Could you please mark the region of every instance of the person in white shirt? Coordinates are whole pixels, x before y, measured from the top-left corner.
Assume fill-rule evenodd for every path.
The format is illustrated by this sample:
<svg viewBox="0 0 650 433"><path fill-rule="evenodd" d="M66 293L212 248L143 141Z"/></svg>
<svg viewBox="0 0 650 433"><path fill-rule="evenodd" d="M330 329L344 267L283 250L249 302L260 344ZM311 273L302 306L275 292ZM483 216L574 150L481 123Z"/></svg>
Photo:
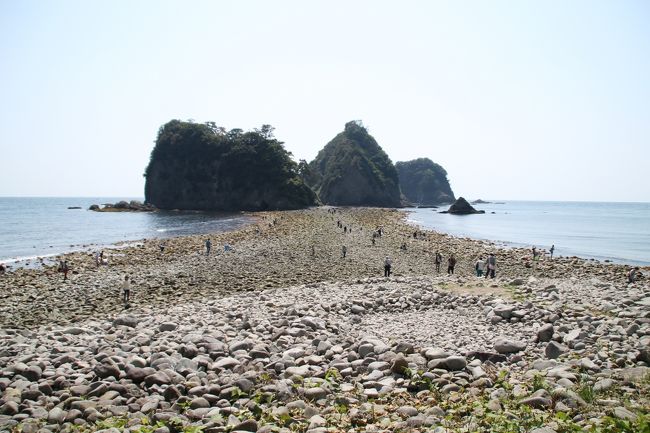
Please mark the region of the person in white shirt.
<svg viewBox="0 0 650 433"><path fill-rule="evenodd" d="M123 299L124 303L128 303L130 298L131 283L129 279L128 275L124 277L124 280L121 286L121 287L123 294Z"/></svg>
<svg viewBox="0 0 650 433"><path fill-rule="evenodd" d="M482 277L483 273L485 269L485 262L484 262L482 257L480 257L477 261L475 265L475 267L476 273L478 277Z"/></svg>

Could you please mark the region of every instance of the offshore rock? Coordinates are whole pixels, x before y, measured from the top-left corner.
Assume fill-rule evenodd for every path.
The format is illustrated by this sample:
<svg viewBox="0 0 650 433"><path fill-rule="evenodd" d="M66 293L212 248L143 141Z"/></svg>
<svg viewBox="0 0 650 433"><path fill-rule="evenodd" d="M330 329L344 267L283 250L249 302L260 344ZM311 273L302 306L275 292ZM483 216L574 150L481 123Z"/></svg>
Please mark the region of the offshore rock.
<svg viewBox="0 0 650 433"><path fill-rule="evenodd" d="M152 212L157 210L156 207L148 203L143 203L137 200L131 200L130 202L122 201L113 204L109 203L104 204L104 207L100 207L99 205L95 204L91 205L88 210L99 212Z"/></svg>
<svg viewBox="0 0 650 433"><path fill-rule="evenodd" d="M476 214L483 214L486 212L482 210L477 210L470 205L464 197L459 197L450 207L447 211L439 212L442 213L446 213L459 215Z"/></svg>

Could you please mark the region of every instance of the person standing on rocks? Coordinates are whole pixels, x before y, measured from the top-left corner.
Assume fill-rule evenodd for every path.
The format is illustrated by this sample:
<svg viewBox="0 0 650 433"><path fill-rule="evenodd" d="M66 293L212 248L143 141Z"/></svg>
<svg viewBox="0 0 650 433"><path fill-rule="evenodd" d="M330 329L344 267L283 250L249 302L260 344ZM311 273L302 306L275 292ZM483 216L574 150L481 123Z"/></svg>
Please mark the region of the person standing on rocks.
<svg viewBox="0 0 650 433"><path fill-rule="evenodd" d="M206 251L206 255L207 257L210 253L211 248L212 244L210 239L206 239L205 244Z"/></svg>
<svg viewBox="0 0 650 433"><path fill-rule="evenodd" d="M552 260L554 252L555 249L554 244L553 244L550 249L549 252L550 250L550 257Z"/></svg>
<svg viewBox="0 0 650 433"><path fill-rule="evenodd" d="M456 263L456 259L454 255L455 254L451 254L448 260L448 268L447 270L448 274L452 275L454 274L454 270Z"/></svg>
<svg viewBox="0 0 650 433"><path fill-rule="evenodd" d="M392 260L388 256L385 258L384 265L384 276L386 277L390 277L392 264Z"/></svg>
<svg viewBox="0 0 650 433"><path fill-rule="evenodd" d="M342 258L346 258L347 250L347 248L344 244L342 247Z"/></svg>
<svg viewBox="0 0 650 433"><path fill-rule="evenodd" d="M490 278L495 278L496 260L494 253L491 253L488 258L487 261L487 271L485 275L486 279L489 275Z"/></svg>
<svg viewBox="0 0 650 433"><path fill-rule="evenodd" d="M69 270L70 269L67 263L67 261L61 260L59 266L59 272L62 272L64 276L64 281L66 281Z"/></svg>
<svg viewBox="0 0 650 433"><path fill-rule="evenodd" d="M121 287L123 294L123 300L125 304L129 302L130 296L131 283L129 279L128 275L126 275L122 284Z"/></svg>
<svg viewBox="0 0 650 433"><path fill-rule="evenodd" d="M628 283L633 283L636 281L638 270L639 272L639 267L631 268L627 275L628 279Z"/></svg>
<svg viewBox="0 0 650 433"><path fill-rule="evenodd" d="M541 253L538 251L537 251L536 247L533 247L533 258L532 260L533 262L532 266L533 272L537 269L538 263L539 262Z"/></svg>
<svg viewBox="0 0 650 433"><path fill-rule="evenodd" d="M440 273L440 268L442 261L442 255L437 251L436 250L435 257L435 264L436 272Z"/></svg>
<svg viewBox="0 0 650 433"><path fill-rule="evenodd" d="M483 273L485 269L485 263L483 259L483 257L479 257L475 265L475 268L477 277L482 277Z"/></svg>
<svg viewBox="0 0 650 433"><path fill-rule="evenodd" d="M104 254L103 249L96 254L96 264L98 267L102 265L108 265L108 259L104 258Z"/></svg>

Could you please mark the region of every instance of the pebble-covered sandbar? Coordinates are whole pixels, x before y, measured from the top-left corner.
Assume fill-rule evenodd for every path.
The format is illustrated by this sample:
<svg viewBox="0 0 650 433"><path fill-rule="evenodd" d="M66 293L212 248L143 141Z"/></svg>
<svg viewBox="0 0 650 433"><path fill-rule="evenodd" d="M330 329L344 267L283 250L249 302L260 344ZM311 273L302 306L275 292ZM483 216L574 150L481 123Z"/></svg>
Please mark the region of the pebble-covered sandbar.
<svg viewBox="0 0 650 433"><path fill-rule="evenodd" d="M406 224L403 211L361 208L343 209L320 208L301 211L261 213L256 223L236 232L211 235L212 252L205 256L204 235L170 239L161 253L159 240L145 240L132 247L107 251L109 265L97 267L90 253L75 253L65 256L73 271L67 282L54 268L21 269L0 276L0 430L30 432L87 431L178 432L407 431L411 432L522 431L540 433L580 431L636 431L647 427L650 383L650 288L645 277L628 284L625 266L568 258L543 258L534 270L529 250L500 248L492 244L421 230ZM476 278L473 267L478 256L496 252L496 279ZM440 274L434 269L434 252L458 257L454 275L447 275L444 261ZM125 274L134 278L131 302L124 306L119 286ZM393 261L391 278L383 278L383 261L388 255ZM372 242L372 233L381 226L383 234Z"/></svg>

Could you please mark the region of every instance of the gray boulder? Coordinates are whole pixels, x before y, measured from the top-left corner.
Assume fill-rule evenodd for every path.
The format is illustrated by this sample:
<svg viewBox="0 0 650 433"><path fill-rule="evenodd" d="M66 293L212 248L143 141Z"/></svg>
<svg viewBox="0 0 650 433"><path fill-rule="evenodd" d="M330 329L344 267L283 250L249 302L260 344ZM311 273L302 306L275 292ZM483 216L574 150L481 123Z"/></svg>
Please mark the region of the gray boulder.
<svg viewBox="0 0 650 433"><path fill-rule="evenodd" d="M526 342L520 341L504 338L498 338L494 344L494 350L500 354L504 354L515 353L524 350L526 347Z"/></svg>
<svg viewBox="0 0 650 433"><path fill-rule="evenodd" d="M552 324L544 324L537 332L537 341L540 342L547 342L551 340L553 336L554 332L554 328Z"/></svg>
<svg viewBox="0 0 650 433"><path fill-rule="evenodd" d="M566 353L568 349L567 347L561 344L554 341L550 341L547 345L545 349L545 354L548 359L555 359L564 353Z"/></svg>
<svg viewBox="0 0 650 433"><path fill-rule="evenodd" d="M114 319L113 324L115 326L125 326L133 328L137 327L137 325L139 321L138 319L132 316L121 316Z"/></svg>

